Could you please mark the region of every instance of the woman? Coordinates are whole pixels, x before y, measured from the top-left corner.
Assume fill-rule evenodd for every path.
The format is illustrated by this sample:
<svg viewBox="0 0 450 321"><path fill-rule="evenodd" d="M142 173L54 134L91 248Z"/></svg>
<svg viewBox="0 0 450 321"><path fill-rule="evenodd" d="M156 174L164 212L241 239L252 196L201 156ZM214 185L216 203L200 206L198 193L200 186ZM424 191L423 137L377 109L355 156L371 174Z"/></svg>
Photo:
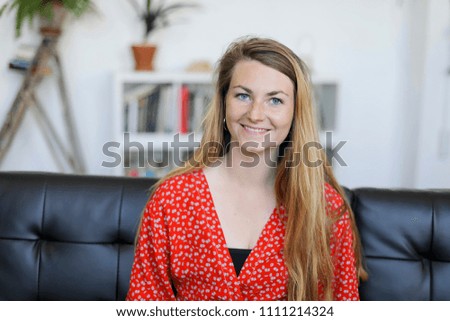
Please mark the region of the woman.
<svg viewBox="0 0 450 321"><path fill-rule="evenodd" d="M273 40L257 38L246 38L231 44L218 64L215 96L204 122L204 133L200 147L185 166L174 171L158 183L144 211L140 229L127 299L134 300L358 300L358 277L366 277L362 267L359 241L352 212L326 161L325 153L319 148L312 102L311 86L305 65L289 48Z"/></svg>

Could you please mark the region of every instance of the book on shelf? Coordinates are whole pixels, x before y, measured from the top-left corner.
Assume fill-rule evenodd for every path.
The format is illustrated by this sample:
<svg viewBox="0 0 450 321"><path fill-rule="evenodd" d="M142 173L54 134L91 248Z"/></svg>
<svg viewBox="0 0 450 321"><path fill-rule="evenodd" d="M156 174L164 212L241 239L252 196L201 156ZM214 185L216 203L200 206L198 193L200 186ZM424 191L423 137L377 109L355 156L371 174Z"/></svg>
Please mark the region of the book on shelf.
<svg viewBox="0 0 450 321"><path fill-rule="evenodd" d="M138 120L139 122L137 132L156 132L156 126L158 117L159 107L160 93L160 89L158 86L151 94L145 97L141 98L139 105Z"/></svg>
<svg viewBox="0 0 450 321"><path fill-rule="evenodd" d="M188 148L180 151L179 156L178 154L168 150L154 151L150 154L147 154L143 159L139 160L139 154L135 152L129 153L125 156L125 175L133 177L153 177L160 178L168 174L171 170L185 162L192 156L194 149L192 148Z"/></svg>
<svg viewBox="0 0 450 321"><path fill-rule="evenodd" d="M148 154L142 157L138 152L128 152L125 156L125 175L135 177L161 177L167 174L170 170L174 168L173 159L173 155L167 149L162 151L153 151L151 155Z"/></svg>
<svg viewBox="0 0 450 321"><path fill-rule="evenodd" d="M197 85L191 87L190 102L189 118L188 131L191 132L198 132L201 130L202 122L210 103L212 94L210 86L201 85Z"/></svg>
<svg viewBox="0 0 450 321"><path fill-rule="evenodd" d="M159 104L158 103L159 109L157 120L156 131L162 133L170 133L174 132L178 130L177 125L178 117L177 112L178 108L177 105L178 101L176 97L177 92L175 92L176 88L171 85L164 85L161 89Z"/></svg>
<svg viewBox="0 0 450 321"><path fill-rule="evenodd" d="M37 47L31 45L27 45L23 44L21 46L20 44L16 50L15 55L10 61L9 64L9 68L12 69L21 71L25 71L29 69L32 65L35 54Z"/></svg>
<svg viewBox="0 0 450 321"><path fill-rule="evenodd" d="M20 59L18 58L13 58L9 63L9 68L21 71L25 71L29 69L32 63L32 61Z"/></svg>
<svg viewBox="0 0 450 321"><path fill-rule="evenodd" d="M182 85L181 89L180 98L180 122L179 129L180 133L184 134L188 132L189 115L190 103L190 90L188 86L186 85Z"/></svg>
<svg viewBox="0 0 450 321"><path fill-rule="evenodd" d="M137 85L132 85L125 89L125 93L123 98L124 108L124 130L128 132L136 132L143 126L142 122L142 118L148 96L151 95L156 88L156 86L152 84L139 84Z"/></svg>
<svg viewBox="0 0 450 321"><path fill-rule="evenodd" d="M146 168L127 168L125 171L125 176L134 177L143 177L160 178L164 176L169 172L169 168L148 167L144 167Z"/></svg>
<svg viewBox="0 0 450 321"><path fill-rule="evenodd" d="M175 131L179 128L174 127L175 122L174 118L175 108L174 100L172 96L173 92L172 86L161 84L159 85L143 85L128 91L124 98L124 112L125 122L124 127L125 131L134 132L163 132L167 133Z"/></svg>
<svg viewBox="0 0 450 321"><path fill-rule="evenodd" d="M157 103L158 112L156 118L155 129L154 131L159 133L170 132L172 129L170 122L170 109L172 105L171 100L171 94L169 86L161 86L159 94L159 99Z"/></svg>
<svg viewBox="0 0 450 321"><path fill-rule="evenodd" d="M200 85L185 85L181 88L180 99L180 133L199 132L201 129L201 125L212 97L210 86Z"/></svg>

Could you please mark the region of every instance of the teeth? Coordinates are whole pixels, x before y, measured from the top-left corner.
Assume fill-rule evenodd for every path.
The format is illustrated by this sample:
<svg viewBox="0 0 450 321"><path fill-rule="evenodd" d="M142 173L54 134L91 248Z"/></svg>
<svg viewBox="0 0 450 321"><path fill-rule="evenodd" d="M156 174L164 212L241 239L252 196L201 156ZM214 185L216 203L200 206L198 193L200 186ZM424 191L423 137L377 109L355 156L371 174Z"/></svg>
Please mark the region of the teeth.
<svg viewBox="0 0 450 321"><path fill-rule="evenodd" d="M246 126L244 126L245 129L253 132L260 133L268 131L266 130L268 129L254 128Z"/></svg>

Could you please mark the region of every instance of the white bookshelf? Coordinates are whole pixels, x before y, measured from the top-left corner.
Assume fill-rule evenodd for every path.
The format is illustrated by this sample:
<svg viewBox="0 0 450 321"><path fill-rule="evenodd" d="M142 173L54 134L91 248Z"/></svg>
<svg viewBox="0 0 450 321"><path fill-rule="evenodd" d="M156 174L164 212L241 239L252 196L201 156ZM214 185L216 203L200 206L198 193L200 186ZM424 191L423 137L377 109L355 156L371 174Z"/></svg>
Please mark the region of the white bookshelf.
<svg viewBox="0 0 450 321"><path fill-rule="evenodd" d="M114 125L115 141L120 143L121 164L113 169L114 175L147 176L160 176L165 174L174 164L162 169L156 168L155 173L152 173L153 166L147 167L148 163L147 157L162 158L165 153L169 155L173 152L173 148L177 141L183 145L181 153L193 151L201 140L200 121L206 109L206 96L212 95L212 75L208 73L184 73L140 72L115 73L114 80ZM140 127L142 120L140 100L149 98L156 89L161 91L158 94L158 111L151 125L145 124L146 128ZM191 98L189 109L189 119L194 125L189 123L189 128L183 127L183 121L181 108L183 87L189 88L189 94ZM134 163L132 159L139 149L134 146L142 146L145 154L145 168L140 168L142 164L138 164L137 172L133 170ZM151 114L146 116L147 121L152 119ZM199 97L204 100L196 101L193 97Z"/></svg>

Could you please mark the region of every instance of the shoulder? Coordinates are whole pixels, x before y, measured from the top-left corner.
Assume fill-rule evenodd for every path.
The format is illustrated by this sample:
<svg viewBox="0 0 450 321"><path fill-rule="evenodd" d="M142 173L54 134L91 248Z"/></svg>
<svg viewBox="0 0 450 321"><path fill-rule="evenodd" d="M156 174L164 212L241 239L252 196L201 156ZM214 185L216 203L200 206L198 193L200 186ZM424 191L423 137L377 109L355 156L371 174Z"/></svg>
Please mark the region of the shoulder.
<svg viewBox="0 0 450 321"><path fill-rule="evenodd" d="M182 211L188 207L198 195L196 185L200 178L197 170L195 171L181 174L164 179L156 188L150 197L144 209L143 218L143 225L152 224L161 224L161 222L168 224L172 218L177 216Z"/></svg>
<svg viewBox="0 0 450 321"><path fill-rule="evenodd" d="M339 210L344 204L344 199L332 185L328 183L325 183L325 198L327 205L327 209L331 211L335 210Z"/></svg>
<svg viewBox="0 0 450 321"><path fill-rule="evenodd" d="M325 192L326 208L329 218L335 223L333 224L336 228L336 225L341 226L347 224L350 216L342 195L329 183L325 183Z"/></svg>
<svg viewBox="0 0 450 321"><path fill-rule="evenodd" d="M350 228L350 214L347 208L346 208L344 200L341 194L332 186L328 182L325 185L325 194L327 210L327 213L333 222L332 227L333 234L335 238L340 239L345 232Z"/></svg>
<svg viewBox="0 0 450 321"><path fill-rule="evenodd" d="M167 217L180 212L184 208L193 201L193 199L199 194L196 192L198 182L201 177L197 170L190 172L181 174L164 179L159 184L153 192L146 204L144 214L154 217L158 216L167 218Z"/></svg>
<svg viewBox="0 0 450 321"><path fill-rule="evenodd" d="M187 203L199 194L197 192L202 181L202 178L200 170L195 170L190 172L184 173L164 179L159 184L153 193L150 201L156 202L163 208L167 210L173 207L178 207L180 203Z"/></svg>
<svg viewBox="0 0 450 321"><path fill-rule="evenodd" d="M191 191L196 188L200 178L199 170L195 170L190 172L184 173L164 179L159 184L154 193L154 195L159 197L166 196L173 196L174 193L187 192Z"/></svg>

